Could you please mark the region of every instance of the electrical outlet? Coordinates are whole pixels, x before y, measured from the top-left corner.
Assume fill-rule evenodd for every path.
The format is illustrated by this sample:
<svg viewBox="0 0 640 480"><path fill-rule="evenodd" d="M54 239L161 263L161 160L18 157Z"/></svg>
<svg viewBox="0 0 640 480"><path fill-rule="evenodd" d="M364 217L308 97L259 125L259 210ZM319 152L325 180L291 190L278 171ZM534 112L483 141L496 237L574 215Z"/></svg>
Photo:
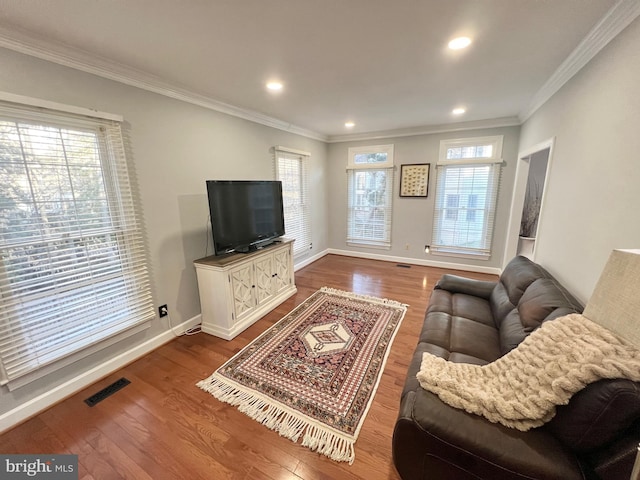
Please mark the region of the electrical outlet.
<svg viewBox="0 0 640 480"><path fill-rule="evenodd" d="M160 318L164 317L168 315L168 308L166 304L159 307L158 306L159 316Z"/></svg>

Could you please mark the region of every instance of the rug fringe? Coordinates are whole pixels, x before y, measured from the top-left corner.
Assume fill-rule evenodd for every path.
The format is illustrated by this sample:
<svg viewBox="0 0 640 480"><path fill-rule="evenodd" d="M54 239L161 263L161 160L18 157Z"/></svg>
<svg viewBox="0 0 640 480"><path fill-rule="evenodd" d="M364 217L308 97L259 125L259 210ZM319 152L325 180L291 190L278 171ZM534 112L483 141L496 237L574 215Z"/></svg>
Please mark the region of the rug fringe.
<svg viewBox="0 0 640 480"><path fill-rule="evenodd" d="M333 460L347 462L351 465L355 461L354 441L343 437L308 419L299 414L283 409L256 395L245 391L238 387L227 382L214 373L208 378L197 383L198 387L212 395L219 400L236 407L243 413L284 437L297 442L302 434L301 445L326 456Z"/></svg>
<svg viewBox="0 0 640 480"><path fill-rule="evenodd" d="M321 292L323 292L345 297L355 299L359 299L368 301L376 303L380 303L388 306L401 308L405 310L409 305L391 299L375 297L370 295L353 293L353 292L344 291L325 286L320 289Z"/></svg>

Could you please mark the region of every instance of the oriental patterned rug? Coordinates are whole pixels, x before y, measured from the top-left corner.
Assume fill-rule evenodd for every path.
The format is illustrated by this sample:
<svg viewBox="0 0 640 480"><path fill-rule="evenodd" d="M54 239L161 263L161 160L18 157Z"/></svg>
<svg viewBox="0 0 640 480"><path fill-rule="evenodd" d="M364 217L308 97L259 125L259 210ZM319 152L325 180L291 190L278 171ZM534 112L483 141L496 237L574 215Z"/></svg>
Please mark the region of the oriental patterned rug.
<svg viewBox="0 0 640 480"><path fill-rule="evenodd" d="M395 301L354 294L325 287L315 293L224 364L209 377L196 385L218 399L238 407L240 411L294 442L301 440L301 444L334 460L354 463L354 445L379 383L392 342L408 306Z"/></svg>

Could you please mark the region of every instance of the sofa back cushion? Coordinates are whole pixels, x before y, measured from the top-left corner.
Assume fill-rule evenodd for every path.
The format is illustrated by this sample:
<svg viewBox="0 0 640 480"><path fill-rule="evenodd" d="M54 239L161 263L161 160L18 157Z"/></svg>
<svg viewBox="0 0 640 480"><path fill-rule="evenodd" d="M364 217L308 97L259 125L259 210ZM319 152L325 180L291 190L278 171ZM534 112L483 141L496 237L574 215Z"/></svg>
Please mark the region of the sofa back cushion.
<svg viewBox="0 0 640 480"><path fill-rule="evenodd" d="M493 316L500 333L501 352L503 355L513 349L544 321L552 319L571 313L582 313L582 305L562 287L544 268L524 257L518 256L509 263L503 272L497 285L491 295L490 302Z"/></svg>
<svg viewBox="0 0 640 480"><path fill-rule="evenodd" d="M502 273L498 282L492 293L490 300L493 315L496 322L496 327L501 329L501 323L507 316L518 304L527 287L537 279L545 276L542 269L536 264L526 258L521 256L517 256L509 262Z"/></svg>

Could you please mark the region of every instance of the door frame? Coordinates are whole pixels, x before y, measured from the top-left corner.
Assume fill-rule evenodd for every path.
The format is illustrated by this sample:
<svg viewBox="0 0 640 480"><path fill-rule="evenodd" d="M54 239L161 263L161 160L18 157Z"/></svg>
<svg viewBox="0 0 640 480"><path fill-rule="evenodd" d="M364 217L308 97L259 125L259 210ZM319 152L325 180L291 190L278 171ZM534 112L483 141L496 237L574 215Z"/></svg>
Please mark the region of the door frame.
<svg viewBox="0 0 640 480"><path fill-rule="evenodd" d="M538 223L537 236L539 236L545 203L545 199L551 170L555 143L555 136L537 144L518 153L518 160L516 168L509 220L503 260L503 269L511 259L516 256L518 248L518 241L523 208L528 178L531 157L540 151L549 150L547 165L541 201L540 212ZM534 244L533 251L531 257L535 261L536 244Z"/></svg>

